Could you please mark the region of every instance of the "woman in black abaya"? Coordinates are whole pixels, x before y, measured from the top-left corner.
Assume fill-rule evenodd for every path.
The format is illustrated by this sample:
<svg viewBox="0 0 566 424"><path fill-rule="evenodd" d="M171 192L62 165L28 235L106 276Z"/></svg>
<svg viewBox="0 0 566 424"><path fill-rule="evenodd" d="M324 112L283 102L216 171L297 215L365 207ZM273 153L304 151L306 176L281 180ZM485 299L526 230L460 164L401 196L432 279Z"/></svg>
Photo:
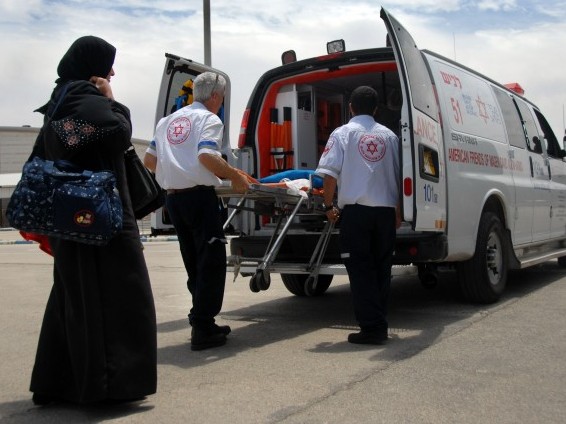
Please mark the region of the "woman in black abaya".
<svg viewBox="0 0 566 424"><path fill-rule="evenodd" d="M30 387L35 404L45 404L55 401L86 403L108 400L125 401L142 398L156 392L156 320L152 291L129 195L124 164L124 152L130 144L131 126L129 109L114 100L109 83L114 71L115 48L101 38L86 36L75 41L59 63L57 84L49 102L38 110L45 114L44 137L39 137L37 143L43 143L46 160L66 159L88 170L111 170L115 174L123 207L123 229L106 246L100 247L53 238L49 238L54 256L54 282L43 320ZM53 112L59 97L63 98L49 123L48 118ZM64 97L60 95L66 85L67 91Z"/></svg>

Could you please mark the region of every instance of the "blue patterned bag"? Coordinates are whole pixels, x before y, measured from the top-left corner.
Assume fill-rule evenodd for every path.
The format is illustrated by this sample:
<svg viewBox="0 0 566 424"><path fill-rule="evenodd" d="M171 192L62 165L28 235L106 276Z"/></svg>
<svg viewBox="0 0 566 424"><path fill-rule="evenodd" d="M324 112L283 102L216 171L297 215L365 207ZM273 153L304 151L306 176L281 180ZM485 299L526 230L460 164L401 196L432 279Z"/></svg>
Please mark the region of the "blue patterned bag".
<svg viewBox="0 0 566 424"><path fill-rule="evenodd" d="M108 171L95 172L79 170L71 163L64 161L48 161L35 156L24 165L21 179L12 195L6 211L7 219L14 228L27 232L41 234L93 245L105 245L122 228L123 210L113 173Z"/></svg>

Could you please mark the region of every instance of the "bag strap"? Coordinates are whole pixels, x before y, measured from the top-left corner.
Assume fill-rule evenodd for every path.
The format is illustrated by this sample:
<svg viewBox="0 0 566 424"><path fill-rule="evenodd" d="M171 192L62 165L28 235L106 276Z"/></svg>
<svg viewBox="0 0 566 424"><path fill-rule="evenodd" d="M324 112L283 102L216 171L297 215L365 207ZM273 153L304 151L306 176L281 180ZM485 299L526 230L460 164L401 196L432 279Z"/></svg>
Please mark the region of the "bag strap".
<svg viewBox="0 0 566 424"><path fill-rule="evenodd" d="M50 115L46 111L47 120L41 128L29 158L28 159L28 163L34 156L38 156L44 158L45 154L44 143L44 131L46 127L50 124L62 101L66 96L68 89L71 85L72 81L65 84L61 90L54 108Z"/></svg>
<svg viewBox="0 0 566 424"><path fill-rule="evenodd" d="M56 104L51 114L46 116L48 116L48 122L46 123L50 123L53 117L57 111L62 101L65 97L67 93L68 89L72 83L72 81L65 84L62 89Z"/></svg>
<svg viewBox="0 0 566 424"><path fill-rule="evenodd" d="M52 167L57 170L61 172L72 173L80 175L84 178L89 178L95 173L90 170L85 170L77 166L73 163L69 161L60 159L53 162Z"/></svg>

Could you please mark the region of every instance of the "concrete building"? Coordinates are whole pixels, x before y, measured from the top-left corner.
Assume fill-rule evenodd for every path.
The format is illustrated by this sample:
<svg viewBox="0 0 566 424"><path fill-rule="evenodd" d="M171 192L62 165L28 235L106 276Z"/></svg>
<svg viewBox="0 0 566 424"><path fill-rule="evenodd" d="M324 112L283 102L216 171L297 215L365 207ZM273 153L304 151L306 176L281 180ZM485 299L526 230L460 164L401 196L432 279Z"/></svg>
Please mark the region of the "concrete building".
<svg viewBox="0 0 566 424"><path fill-rule="evenodd" d="M5 210L11 195L20 178L22 168L29 156L40 129L36 127L4 127L0 126L0 227L6 227L9 225L5 216ZM141 159L149 141L140 139L132 139L132 143Z"/></svg>

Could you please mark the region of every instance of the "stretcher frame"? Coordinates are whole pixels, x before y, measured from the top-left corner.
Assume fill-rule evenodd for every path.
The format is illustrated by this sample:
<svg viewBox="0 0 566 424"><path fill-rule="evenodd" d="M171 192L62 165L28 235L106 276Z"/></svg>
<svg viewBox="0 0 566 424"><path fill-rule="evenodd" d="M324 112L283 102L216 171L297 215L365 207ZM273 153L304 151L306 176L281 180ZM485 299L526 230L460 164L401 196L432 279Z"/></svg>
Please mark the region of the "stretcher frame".
<svg viewBox="0 0 566 424"><path fill-rule="evenodd" d="M323 259L332 235L338 232L332 222L326 220L313 252L308 262L276 262L277 255L295 217L302 215L325 215L322 195L314 193L311 188L301 195L297 190L271 186L263 184L251 184L248 191L243 194L234 192L230 186L216 187L216 194L224 201L226 208L233 209L223 226L225 231L238 212L244 210L251 211L259 215L266 215L265 207L258 208L256 202L263 204L270 204L271 216L277 218L274 232L271 236L264 256L260 258L248 258L232 254L227 257L227 269L234 272L234 281L240 273L243 277L251 275L250 288L253 292L269 289L272 272L284 274L307 274L304 290L305 294L312 295L316 293L319 275L347 275L345 265L341 263L323 263ZM403 276L414 275L418 272L416 266L393 266L391 276ZM235 204L227 203L230 199L238 199ZM248 201L253 201L254 205L247 205ZM312 188L312 175L310 185Z"/></svg>
<svg viewBox="0 0 566 424"><path fill-rule="evenodd" d="M235 204L225 203L226 208L233 209L223 226L225 230L238 212L244 210L251 211L259 215L266 215L266 209L275 220L275 229L270 239L264 256L260 258L248 258L233 254L229 255L227 261L228 269L234 272L234 280L239 274L246 275L252 275L250 282L250 289L255 292L269 288L270 284L270 273L275 272L293 274L308 274L305 284L305 294L314 294L317 286L319 274L346 275L346 270L343 264L322 264L331 237L334 232L334 223L327 220L324 225L309 261L302 263L276 262L277 256L285 238L295 218L300 215L325 215L323 208L323 199L321 195L316 194L310 189L302 194L295 189L271 186L263 184L251 184L248 191L243 194L236 193L228 186L216 187L216 193L222 200L237 199ZM271 205L267 209L264 205Z"/></svg>

